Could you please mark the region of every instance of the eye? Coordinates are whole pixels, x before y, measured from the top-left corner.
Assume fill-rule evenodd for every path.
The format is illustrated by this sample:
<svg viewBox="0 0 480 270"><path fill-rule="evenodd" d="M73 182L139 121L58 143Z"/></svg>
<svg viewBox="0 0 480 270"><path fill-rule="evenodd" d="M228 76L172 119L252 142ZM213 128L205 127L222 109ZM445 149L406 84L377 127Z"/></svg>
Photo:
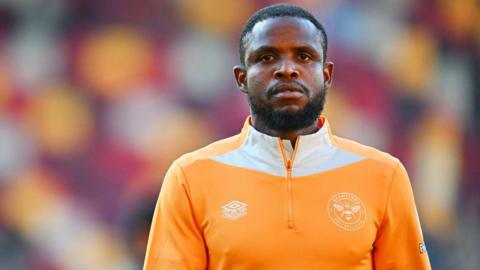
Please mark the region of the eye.
<svg viewBox="0 0 480 270"><path fill-rule="evenodd" d="M300 60L306 62L306 61L310 61L312 59L310 55L306 53L300 53L298 57Z"/></svg>
<svg viewBox="0 0 480 270"><path fill-rule="evenodd" d="M274 56L270 54L266 54L261 56L257 59L261 62L266 63L272 62L274 60Z"/></svg>

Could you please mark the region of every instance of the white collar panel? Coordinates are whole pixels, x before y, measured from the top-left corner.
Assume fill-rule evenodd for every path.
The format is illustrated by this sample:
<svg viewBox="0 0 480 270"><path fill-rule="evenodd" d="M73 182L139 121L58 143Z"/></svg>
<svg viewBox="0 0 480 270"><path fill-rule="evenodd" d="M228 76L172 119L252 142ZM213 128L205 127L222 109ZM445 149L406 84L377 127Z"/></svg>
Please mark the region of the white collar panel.
<svg viewBox="0 0 480 270"><path fill-rule="evenodd" d="M233 166L254 170L278 176L286 176L286 170L283 159L280 143L284 144L287 158L291 156L291 152L295 152L292 168L292 176L300 177L323 172L346 166L364 159L364 157L358 155L339 148L333 144L328 123L324 118L324 124L318 131L312 134L299 136L297 140L296 151L293 151L289 141L286 141L288 145L277 137L273 137L258 131L249 123L251 119L247 119L244 129L247 133L243 143L239 148L211 158L216 161Z"/></svg>

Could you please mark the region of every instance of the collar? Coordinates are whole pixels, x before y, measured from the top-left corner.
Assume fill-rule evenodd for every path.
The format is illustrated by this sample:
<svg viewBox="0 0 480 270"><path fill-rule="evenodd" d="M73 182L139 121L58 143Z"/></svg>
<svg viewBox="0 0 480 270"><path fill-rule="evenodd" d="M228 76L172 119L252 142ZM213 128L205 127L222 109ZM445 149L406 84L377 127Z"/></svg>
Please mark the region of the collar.
<svg viewBox="0 0 480 270"><path fill-rule="evenodd" d="M296 143L296 152L301 156L306 150L308 153L308 148L313 146L316 148L320 147L326 150L332 146L332 135L329 123L326 117L320 116L318 119L318 125L319 129L314 133L305 135L298 135ZM289 140L282 140L278 137L271 136L255 129L252 124L252 117L248 116L244 123L241 133L245 136L245 140L250 141L255 144L260 144L266 147L278 148L278 144L281 143L285 146L285 150L290 151L294 151Z"/></svg>
<svg viewBox="0 0 480 270"><path fill-rule="evenodd" d="M272 168L276 168L275 171L280 172L285 171L285 164L286 160L291 160L293 168L294 169L311 163L312 160L316 160L321 157L322 159L327 158L333 155L335 151L335 147L333 147L331 130L327 119L322 116L318 118L319 128L316 132L311 134L298 136L294 150L289 140L283 140L278 137L271 136L263 133L255 129L252 124L252 119L250 115L245 121L241 132L245 135L244 146L248 149L257 149L253 154L257 155L257 161L267 164Z"/></svg>
<svg viewBox="0 0 480 270"><path fill-rule="evenodd" d="M295 149L292 149L289 140L283 141L278 137L274 137L257 131L251 124L251 117L248 117L245 122L240 134L241 144L236 148L211 157L214 160L229 165L261 172L278 176L288 176L287 167L291 169L291 175L295 177L305 176L320 173L344 166L358 161L365 158L349 151L344 150L336 145L336 137L333 136L327 119L323 117L318 118L323 125L318 131L312 134L298 136L297 139Z"/></svg>

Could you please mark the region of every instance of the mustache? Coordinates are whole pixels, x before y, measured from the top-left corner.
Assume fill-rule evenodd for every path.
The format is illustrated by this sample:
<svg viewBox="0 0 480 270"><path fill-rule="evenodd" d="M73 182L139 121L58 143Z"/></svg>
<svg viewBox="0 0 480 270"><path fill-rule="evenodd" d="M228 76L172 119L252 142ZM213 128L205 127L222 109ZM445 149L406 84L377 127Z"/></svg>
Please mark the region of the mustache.
<svg viewBox="0 0 480 270"><path fill-rule="evenodd" d="M266 91L267 97L270 97L274 95L274 92L277 87L282 84L285 84L285 82L280 81L271 86L267 88L267 93ZM310 94L310 90L305 86L301 83L297 81L291 81L288 83L290 83L294 84L302 89L306 95L308 95Z"/></svg>

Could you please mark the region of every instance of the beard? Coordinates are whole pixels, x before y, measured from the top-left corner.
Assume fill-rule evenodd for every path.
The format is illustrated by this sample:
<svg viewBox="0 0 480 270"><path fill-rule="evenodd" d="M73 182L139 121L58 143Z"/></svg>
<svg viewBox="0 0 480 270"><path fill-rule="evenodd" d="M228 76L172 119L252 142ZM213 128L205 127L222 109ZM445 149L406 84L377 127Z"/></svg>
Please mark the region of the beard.
<svg viewBox="0 0 480 270"><path fill-rule="evenodd" d="M314 124L323 110L326 97L326 88L322 85L318 95L312 97L305 106L304 108L296 111L276 111L272 106L250 94L252 92L248 91L248 100L252 115L254 115L266 125L269 129L281 131L292 131L302 129ZM274 87L267 89L267 98L270 98L272 92ZM310 91L305 86L300 85L308 96Z"/></svg>

